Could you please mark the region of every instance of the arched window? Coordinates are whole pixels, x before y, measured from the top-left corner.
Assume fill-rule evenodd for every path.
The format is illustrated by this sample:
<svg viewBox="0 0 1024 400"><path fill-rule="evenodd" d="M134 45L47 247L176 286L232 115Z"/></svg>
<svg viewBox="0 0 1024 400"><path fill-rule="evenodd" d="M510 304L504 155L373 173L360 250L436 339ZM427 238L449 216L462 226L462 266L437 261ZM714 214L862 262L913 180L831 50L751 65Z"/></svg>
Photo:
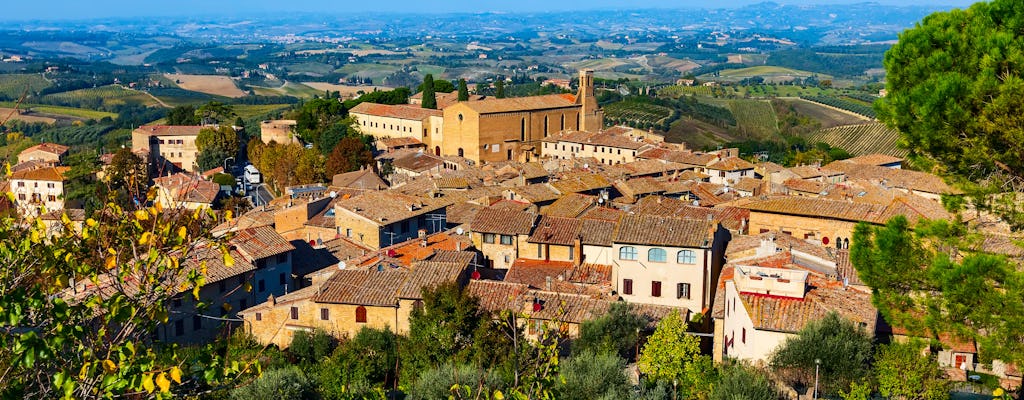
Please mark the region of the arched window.
<svg viewBox="0 0 1024 400"><path fill-rule="evenodd" d="M629 246L622 246L619 251L619 258L622 260L637 260L637 251L635 247Z"/></svg>
<svg viewBox="0 0 1024 400"><path fill-rule="evenodd" d="M682 250L677 253L677 263L682 264L696 264L696 255L694 251L690 250Z"/></svg>
<svg viewBox="0 0 1024 400"><path fill-rule="evenodd" d="M457 151L457 155L460 157L464 157L464 150L461 148L460 147Z"/></svg>
<svg viewBox="0 0 1024 400"><path fill-rule="evenodd" d="M525 142L525 118L522 118L521 121L521 135L520 140L521 142Z"/></svg>
<svg viewBox="0 0 1024 400"><path fill-rule="evenodd" d="M667 258L666 251L660 248L651 248L648 253L648 262L666 262Z"/></svg>
<svg viewBox="0 0 1024 400"><path fill-rule="evenodd" d="M435 146L435 154L436 156L440 156L441 154L441 150L439 146Z"/></svg>
<svg viewBox="0 0 1024 400"><path fill-rule="evenodd" d="M355 313L356 315L356 322L359 323L366 323L367 321L367 311L365 307L363 306L358 306Z"/></svg>

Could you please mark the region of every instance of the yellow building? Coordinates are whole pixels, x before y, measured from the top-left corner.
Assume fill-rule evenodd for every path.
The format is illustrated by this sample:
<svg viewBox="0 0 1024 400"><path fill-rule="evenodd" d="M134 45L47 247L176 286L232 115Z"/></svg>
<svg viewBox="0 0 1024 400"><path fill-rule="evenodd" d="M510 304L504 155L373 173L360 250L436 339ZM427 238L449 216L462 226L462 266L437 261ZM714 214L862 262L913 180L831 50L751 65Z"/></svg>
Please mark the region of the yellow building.
<svg viewBox="0 0 1024 400"><path fill-rule="evenodd" d="M281 144L296 143L300 142L295 133L295 128L297 124L297 120L266 120L261 122L260 127L261 140L268 145L272 141Z"/></svg>
<svg viewBox="0 0 1024 400"><path fill-rule="evenodd" d="M561 94L516 98L494 99L456 103L445 108L443 112L443 127L441 140L431 142L435 153L447 156L452 155L463 157L479 162L492 162L510 160L528 161L540 155L540 141L549 136L565 130L596 131L603 128L603 112L599 109L594 95L593 70L580 71L580 89L577 95Z"/></svg>
<svg viewBox="0 0 1024 400"><path fill-rule="evenodd" d="M362 133L370 135L379 140L390 138L411 138L428 145L441 136L442 132L443 119L441 110L425 109L417 105L389 105L363 102L350 110L350 114L354 116Z"/></svg>
<svg viewBox="0 0 1024 400"><path fill-rule="evenodd" d="M147 154L149 160L159 164L166 162L179 169L195 173L197 169L196 159L199 151L196 146L196 139L203 126L176 126L155 125L151 126L141 126L132 132L132 152L143 152ZM155 172L167 172L157 164Z"/></svg>

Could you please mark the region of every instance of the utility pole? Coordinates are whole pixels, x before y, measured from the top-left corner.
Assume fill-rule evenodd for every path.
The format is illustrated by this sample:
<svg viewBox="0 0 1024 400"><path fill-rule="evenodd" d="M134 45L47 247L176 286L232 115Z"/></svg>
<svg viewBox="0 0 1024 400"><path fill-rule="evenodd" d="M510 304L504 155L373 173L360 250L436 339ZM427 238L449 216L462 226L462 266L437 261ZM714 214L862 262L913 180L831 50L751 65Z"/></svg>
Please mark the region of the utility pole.
<svg viewBox="0 0 1024 400"><path fill-rule="evenodd" d="M821 359L815 359L816 368L815 371L815 383L813 395L813 399L816 400L818 395L818 389L819 371L821 363Z"/></svg>

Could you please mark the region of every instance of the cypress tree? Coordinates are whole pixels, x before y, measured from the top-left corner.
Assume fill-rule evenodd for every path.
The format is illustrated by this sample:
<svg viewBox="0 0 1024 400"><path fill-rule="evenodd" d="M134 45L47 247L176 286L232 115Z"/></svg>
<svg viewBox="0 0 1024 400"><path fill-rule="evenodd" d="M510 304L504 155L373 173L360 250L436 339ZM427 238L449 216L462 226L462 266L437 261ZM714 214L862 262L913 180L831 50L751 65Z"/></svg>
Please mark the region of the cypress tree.
<svg viewBox="0 0 1024 400"><path fill-rule="evenodd" d="M505 90L504 81L499 79L495 82L494 87L495 85L495 97L498 98L505 98Z"/></svg>
<svg viewBox="0 0 1024 400"><path fill-rule="evenodd" d="M422 108L436 109L437 107L436 95L434 89L434 84L432 74L427 74L424 78L423 85Z"/></svg>
<svg viewBox="0 0 1024 400"><path fill-rule="evenodd" d="M458 96L457 101L468 101L469 96L468 92L468 88L465 79L460 78L458 82Z"/></svg>

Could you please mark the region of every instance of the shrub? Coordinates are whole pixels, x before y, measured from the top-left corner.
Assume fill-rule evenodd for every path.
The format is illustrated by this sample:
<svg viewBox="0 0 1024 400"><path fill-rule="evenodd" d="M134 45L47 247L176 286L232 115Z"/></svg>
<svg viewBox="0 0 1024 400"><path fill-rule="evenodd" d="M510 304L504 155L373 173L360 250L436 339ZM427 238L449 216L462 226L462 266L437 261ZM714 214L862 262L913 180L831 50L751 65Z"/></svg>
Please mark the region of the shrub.
<svg viewBox="0 0 1024 400"><path fill-rule="evenodd" d="M290 353L296 357L301 362L316 363L332 354L337 345L337 341L333 336L322 330L315 330L311 332L300 331L295 334L288 349Z"/></svg>
<svg viewBox="0 0 1024 400"><path fill-rule="evenodd" d="M624 373L625 361L613 353L599 353L585 352L574 356L561 365L561 378L556 389L559 394L559 398L571 400L578 399L604 399L613 400L627 397L630 386L627 377Z"/></svg>
<svg viewBox="0 0 1024 400"><path fill-rule="evenodd" d="M308 400L318 398L315 388L315 383L308 378L303 372L296 367L285 367L264 372L262 376L250 384L232 390L230 398L234 400Z"/></svg>

